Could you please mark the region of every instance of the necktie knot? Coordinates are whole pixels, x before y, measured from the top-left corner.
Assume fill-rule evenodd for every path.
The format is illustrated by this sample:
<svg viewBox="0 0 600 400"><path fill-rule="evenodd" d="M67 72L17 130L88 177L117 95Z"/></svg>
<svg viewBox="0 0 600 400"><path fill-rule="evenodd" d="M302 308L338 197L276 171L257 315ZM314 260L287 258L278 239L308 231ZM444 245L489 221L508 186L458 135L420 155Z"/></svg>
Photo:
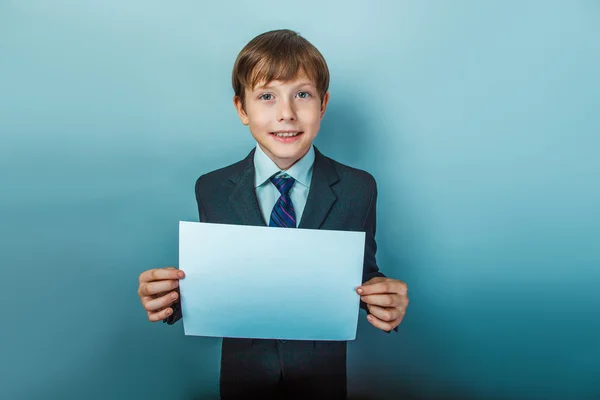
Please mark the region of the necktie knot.
<svg viewBox="0 0 600 400"><path fill-rule="evenodd" d="M295 181L296 180L285 173L280 173L270 178L270 180L278 190L282 196L286 196L288 195Z"/></svg>

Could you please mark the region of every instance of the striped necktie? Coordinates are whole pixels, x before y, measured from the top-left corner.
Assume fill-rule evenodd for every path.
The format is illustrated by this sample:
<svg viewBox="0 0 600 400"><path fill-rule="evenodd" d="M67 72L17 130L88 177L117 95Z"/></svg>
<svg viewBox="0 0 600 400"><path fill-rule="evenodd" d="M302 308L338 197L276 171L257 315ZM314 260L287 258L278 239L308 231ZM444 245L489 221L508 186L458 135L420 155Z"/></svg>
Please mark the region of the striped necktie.
<svg viewBox="0 0 600 400"><path fill-rule="evenodd" d="M275 205L272 211L270 219L269 226L274 227L279 227L296 228L296 218L295 213L291 199L289 195L289 192L295 181L295 179L284 173L279 173L270 178L270 180L280 193L280 196Z"/></svg>

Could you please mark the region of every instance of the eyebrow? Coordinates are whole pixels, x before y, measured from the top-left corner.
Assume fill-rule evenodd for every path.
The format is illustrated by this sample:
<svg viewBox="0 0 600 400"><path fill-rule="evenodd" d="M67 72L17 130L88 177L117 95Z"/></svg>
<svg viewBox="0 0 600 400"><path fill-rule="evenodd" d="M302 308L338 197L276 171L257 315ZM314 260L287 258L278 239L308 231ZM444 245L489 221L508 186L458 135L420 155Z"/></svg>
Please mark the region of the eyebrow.
<svg viewBox="0 0 600 400"><path fill-rule="evenodd" d="M305 86L309 86L316 87L312 82L308 81L303 81L298 84L294 86L297 88L299 88ZM265 89L271 89L273 86L269 84L265 85L258 86L254 89L256 90Z"/></svg>

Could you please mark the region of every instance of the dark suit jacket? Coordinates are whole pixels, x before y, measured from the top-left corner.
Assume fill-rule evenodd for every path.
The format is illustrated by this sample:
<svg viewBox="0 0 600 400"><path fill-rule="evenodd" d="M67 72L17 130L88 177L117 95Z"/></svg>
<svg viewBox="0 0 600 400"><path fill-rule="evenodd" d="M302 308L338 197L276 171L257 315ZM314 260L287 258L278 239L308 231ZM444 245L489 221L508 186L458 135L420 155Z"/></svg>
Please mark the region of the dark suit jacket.
<svg viewBox="0 0 600 400"><path fill-rule="evenodd" d="M346 376L346 342L291 341L276 351L272 343L278 341L224 338L221 357L221 398L246 398L251 393L264 395L263 391L254 391L257 385L274 385L279 374L280 362L293 364L281 365L287 372L289 390L301 398L345 398ZM377 188L375 179L367 172L349 167L324 156L315 147L315 158L312 178L306 205L299 224L299 228L356 231L366 232L363 273L363 283L377 276L384 276L379 270L375 256L377 247L375 242ZM268 225L261 213L254 186L255 169L253 161L255 148L246 158L234 164L201 176L196 182L195 190L200 222L262 226ZM174 314L164 321L171 325L181 318L181 308L178 302L174 307ZM366 306L361 300L360 307L367 310ZM300 382L294 387L293 381Z"/></svg>
<svg viewBox="0 0 600 400"><path fill-rule="evenodd" d="M367 172L344 165L325 156L315 146L315 158L312 178L306 205L298 228L313 229L360 231L366 233L363 274L363 283L375 277L385 277L379 270L376 260L377 245L375 240L377 188L375 179ZM254 186L255 169L253 160L255 149L253 149L246 158L236 163L201 176L196 182L195 191L199 214L200 222L262 226L268 225L261 213ZM172 325L182 317L179 303L174 306L176 312L164 321ZM366 305L361 301L359 306L367 311Z"/></svg>

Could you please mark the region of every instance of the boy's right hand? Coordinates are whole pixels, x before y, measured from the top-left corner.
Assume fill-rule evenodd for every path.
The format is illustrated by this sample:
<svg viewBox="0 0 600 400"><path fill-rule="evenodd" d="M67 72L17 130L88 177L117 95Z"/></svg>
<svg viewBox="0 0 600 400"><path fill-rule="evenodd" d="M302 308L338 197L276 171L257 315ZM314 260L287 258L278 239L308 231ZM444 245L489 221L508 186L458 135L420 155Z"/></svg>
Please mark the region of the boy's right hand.
<svg viewBox="0 0 600 400"><path fill-rule="evenodd" d="M179 300L179 280L185 276L184 272L173 267L166 268L159 268L147 270L141 273L139 277L139 283L138 294L142 304L147 313L148 320L152 322L161 321L173 314L173 309L169 306Z"/></svg>

